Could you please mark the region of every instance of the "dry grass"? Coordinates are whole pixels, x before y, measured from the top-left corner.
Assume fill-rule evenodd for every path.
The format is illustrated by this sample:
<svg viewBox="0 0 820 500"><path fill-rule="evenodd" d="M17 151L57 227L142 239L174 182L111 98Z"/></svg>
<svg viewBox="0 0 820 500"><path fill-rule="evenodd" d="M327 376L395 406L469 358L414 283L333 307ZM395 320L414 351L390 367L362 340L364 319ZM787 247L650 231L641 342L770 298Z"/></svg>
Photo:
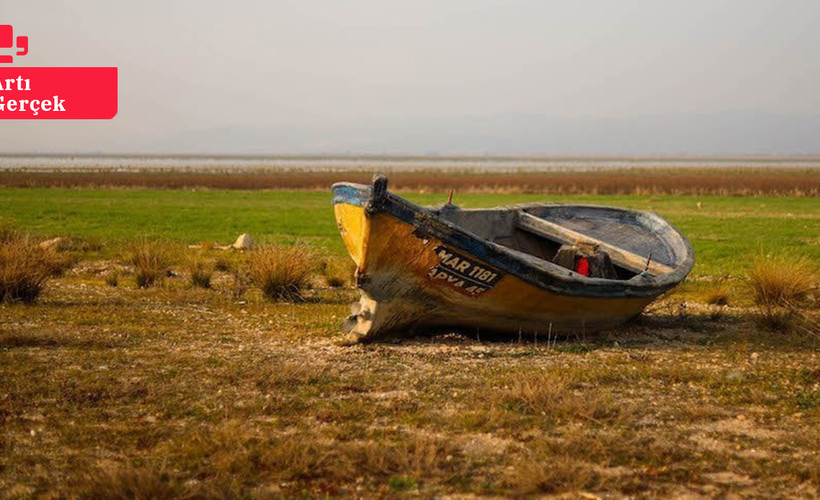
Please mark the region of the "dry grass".
<svg viewBox="0 0 820 500"><path fill-rule="evenodd" d="M207 289L211 288L211 284L213 276L213 266L208 262L200 258L195 258L190 260L188 264L189 278L192 286Z"/></svg>
<svg viewBox="0 0 820 500"><path fill-rule="evenodd" d="M568 339L550 347L528 342L483 342L453 335L344 348L334 344L352 292L342 289L309 289L310 304L270 303L255 289L237 302L226 293L231 274L215 271L213 294L189 286L186 279L167 278L165 286L142 291L107 287L98 276L73 273L54 279L53 289L37 307L2 306L0 346L0 489L25 497L136 498L423 497L451 495L503 497L544 494L649 497L691 494L765 496L776 490L792 496L811 496L818 486L816 447L820 406L816 346L805 340L757 335L737 317L737 331L725 326L706 336L670 319L665 326L632 326L620 332L582 344ZM726 471L739 477L737 484L708 475Z"/></svg>
<svg viewBox="0 0 820 500"><path fill-rule="evenodd" d="M117 287L119 284L119 273L115 271L111 271L106 274L104 280L107 285L111 287Z"/></svg>
<svg viewBox="0 0 820 500"><path fill-rule="evenodd" d="M53 251L41 248L36 241L29 236L6 229L0 231L0 302L12 302L19 301L29 303L35 301L50 278L63 272L68 262Z"/></svg>
<svg viewBox="0 0 820 500"><path fill-rule="evenodd" d="M86 472L76 486L80 497L104 500L148 499L201 498L218 498L215 492L199 487L195 482L187 486L183 484L166 471L158 471L148 468L140 468L130 465L111 465Z"/></svg>
<svg viewBox="0 0 820 500"><path fill-rule="evenodd" d="M214 265L214 269L218 271L226 272L232 270L234 266L230 259L223 257L218 257L215 261Z"/></svg>
<svg viewBox="0 0 820 500"><path fill-rule="evenodd" d="M565 372L553 369L546 372L541 371L517 373L510 374L504 387L492 394L490 401L496 406L519 413L541 416L555 422L563 422L576 420L592 422L612 421L627 415L628 409L622 404L617 403L609 392L599 392L593 395L576 392L573 382Z"/></svg>
<svg viewBox="0 0 820 500"><path fill-rule="evenodd" d="M271 300L279 300L296 302L303 301L302 291L308 286L311 274L319 267L317 252L307 245L300 244L291 246L277 245L270 245L261 247L252 251L249 256L248 271L251 282L261 289L265 297Z"/></svg>
<svg viewBox="0 0 820 500"><path fill-rule="evenodd" d="M720 307L727 306L730 304L731 298L731 289L727 284L723 283L710 288L706 293L704 299L707 304Z"/></svg>
<svg viewBox="0 0 820 500"><path fill-rule="evenodd" d="M761 306L756 317L758 325L764 329L773 332L787 333L795 331L799 320L799 316L795 310L789 307L767 306Z"/></svg>
<svg viewBox="0 0 820 500"><path fill-rule="evenodd" d="M0 243L6 243L18 240L20 236L20 232L8 223L4 221L0 220Z"/></svg>
<svg viewBox="0 0 820 500"><path fill-rule="evenodd" d="M339 449L339 459L334 461L336 465L335 475L342 480L354 480L363 473L373 476L387 478L415 477L419 479L452 471L458 464L452 461L457 452L456 448L445 439L419 434L407 441L396 442L389 446L373 441L356 442ZM407 487L406 483L399 486L402 490Z"/></svg>
<svg viewBox="0 0 820 500"><path fill-rule="evenodd" d="M755 302L759 305L767 307L787 307L799 305L807 298L817 283L816 270L814 263L806 256L798 255L780 254L764 255L760 254L754 261L748 275L749 281L753 291Z"/></svg>
<svg viewBox="0 0 820 500"><path fill-rule="evenodd" d="M506 477L506 481L512 490L519 494L525 495L542 494L555 494L567 492L577 492L581 490L593 489L601 485L601 477L592 464L579 461L571 455L551 455L545 459L533 458L523 459L516 463Z"/></svg>
<svg viewBox="0 0 820 500"><path fill-rule="evenodd" d="M812 292L818 284L815 264L808 257L783 254L761 255L756 257L748 274L749 283L752 289L754 300L758 307L757 321L760 326L767 330L778 332L801 332L820 335L820 330L816 321L804 313L803 308L809 300Z"/></svg>
<svg viewBox="0 0 820 500"><path fill-rule="evenodd" d="M337 288L351 285L354 281L355 265L350 259L329 258L322 261L320 267L322 273L329 287Z"/></svg>
<svg viewBox="0 0 820 500"><path fill-rule="evenodd" d="M187 273L146 290L106 286L103 278L121 265L106 259L84 262L52 281L37 307L1 304L0 314L0 497L139 498L498 497L546 495L614 497L769 496L814 497L820 485L816 444L820 438L820 369L816 340L807 336L762 334L741 305L726 309L727 321L708 321L708 294L694 294L686 319L661 304L643 320L583 341L489 342L455 335L344 347L337 345L338 327L356 293L348 289L319 287L298 292L308 303L269 302L257 288L248 289L246 271L259 251L222 253L235 271L213 270L212 292L190 286ZM316 252L302 246L294 248L263 247L272 254L263 269L307 263L303 284L322 272ZM189 251L188 260L164 247L165 263L213 259L213 252ZM243 300L235 300L234 275L241 284Z"/></svg>
<svg viewBox="0 0 820 500"><path fill-rule="evenodd" d="M250 276L245 272L241 272L237 270L231 271L231 296L235 299L239 299L244 296L250 286L251 282Z"/></svg>
<svg viewBox="0 0 820 500"><path fill-rule="evenodd" d="M136 284L138 288L149 288L161 283L167 273L170 258L168 247L164 242L156 241L145 238L141 238L131 245L128 261L136 268L134 274Z"/></svg>
<svg viewBox="0 0 820 500"><path fill-rule="evenodd" d="M460 192L543 193L564 194L634 194L763 195L820 196L820 178L813 169L787 168L680 168L658 167L649 169L645 168L606 169L586 171L500 172L422 170L390 172L391 189L422 192L446 192L455 188ZM373 174L371 170L343 171L269 170L261 169L245 170L237 169L228 174L222 172L167 170L156 171L68 171L62 172L0 171L0 187L108 187L115 186L168 189L210 188L215 189L325 189L334 182L347 181L369 183Z"/></svg>

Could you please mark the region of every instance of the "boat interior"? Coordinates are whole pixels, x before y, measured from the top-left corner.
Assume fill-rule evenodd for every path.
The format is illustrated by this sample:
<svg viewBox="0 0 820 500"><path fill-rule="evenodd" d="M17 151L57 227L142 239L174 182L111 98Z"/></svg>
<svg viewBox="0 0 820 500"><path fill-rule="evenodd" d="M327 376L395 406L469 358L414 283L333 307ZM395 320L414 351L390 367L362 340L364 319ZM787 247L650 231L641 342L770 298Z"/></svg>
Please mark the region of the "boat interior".
<svg viewBox="0 0 820 500"><path fill-rule="evenodd" d="M623 280L627 280L644 271L656 277L674 271L676 255L664 236L669 226L640 213L604 207L580 206L546 206L514 207L499 209L461 209L446 205L436 210L443 218L482 238L516 251L574 270L580 256L606 255L601 261L606 268L599 274L589 276ZM567 251L571 258L567 262Z"/></svg>

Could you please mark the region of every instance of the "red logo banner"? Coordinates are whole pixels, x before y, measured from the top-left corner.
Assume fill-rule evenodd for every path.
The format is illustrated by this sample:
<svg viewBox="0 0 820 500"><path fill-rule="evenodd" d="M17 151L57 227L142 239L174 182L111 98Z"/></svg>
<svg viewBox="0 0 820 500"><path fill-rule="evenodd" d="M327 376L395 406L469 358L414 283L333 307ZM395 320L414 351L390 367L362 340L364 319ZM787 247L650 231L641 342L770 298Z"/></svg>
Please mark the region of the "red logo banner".
<svg viewBox="0 0 820 500"><path fill-rule="evenodd" d="M116 67L44 67L34 68L0 67L0 119L111 119L117 114L118 76Z"/></svg>

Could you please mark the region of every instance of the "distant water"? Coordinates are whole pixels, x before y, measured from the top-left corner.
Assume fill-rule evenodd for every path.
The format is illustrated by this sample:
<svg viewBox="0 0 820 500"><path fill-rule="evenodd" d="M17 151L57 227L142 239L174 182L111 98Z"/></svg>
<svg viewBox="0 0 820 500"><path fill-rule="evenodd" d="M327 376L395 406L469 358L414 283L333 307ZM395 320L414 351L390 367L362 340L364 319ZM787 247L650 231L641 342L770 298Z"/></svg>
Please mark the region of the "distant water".
<svg viewBox="0 0 820 500"><path fill-rule="evenodd" d="M440 169L445 170L470 170L490 172L529 171L582 171L627 168L679 167L684 168L820 168L820 158L739 158L735 159L703 158L509 158L483 157L448 158L426 157L204 157L182 156L0 156L0 170L33 170L46 171L69 170L108 170L123 171L153 169L177 169L195 171L242 171L258 169L306 170L314 171L355 170L375 171Z"/></svg>

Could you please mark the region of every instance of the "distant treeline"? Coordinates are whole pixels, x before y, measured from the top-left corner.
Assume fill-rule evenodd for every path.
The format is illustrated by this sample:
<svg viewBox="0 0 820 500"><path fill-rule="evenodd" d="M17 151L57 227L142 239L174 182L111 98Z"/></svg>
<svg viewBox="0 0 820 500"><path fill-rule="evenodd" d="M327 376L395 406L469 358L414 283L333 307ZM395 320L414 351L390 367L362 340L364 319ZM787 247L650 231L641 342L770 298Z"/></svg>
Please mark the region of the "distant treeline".
<svg viewBox="0 0 820 500"><path fill-rule="evenodd" d="M762 168L743 168L635 168L549 172L487 172L424 170L387 172L392 190L424 192L445 192L451 189L468 192L583 194L648 194L820 196L820 169ZM81 171L57 171L11 170L0 171L0 187L100 187L169 189L306 190L328 189L332 183L343 181L366 183L371 180L374 171L321 171L254 169L232 171L146 170L125 171L105 170Z"/></svg>

